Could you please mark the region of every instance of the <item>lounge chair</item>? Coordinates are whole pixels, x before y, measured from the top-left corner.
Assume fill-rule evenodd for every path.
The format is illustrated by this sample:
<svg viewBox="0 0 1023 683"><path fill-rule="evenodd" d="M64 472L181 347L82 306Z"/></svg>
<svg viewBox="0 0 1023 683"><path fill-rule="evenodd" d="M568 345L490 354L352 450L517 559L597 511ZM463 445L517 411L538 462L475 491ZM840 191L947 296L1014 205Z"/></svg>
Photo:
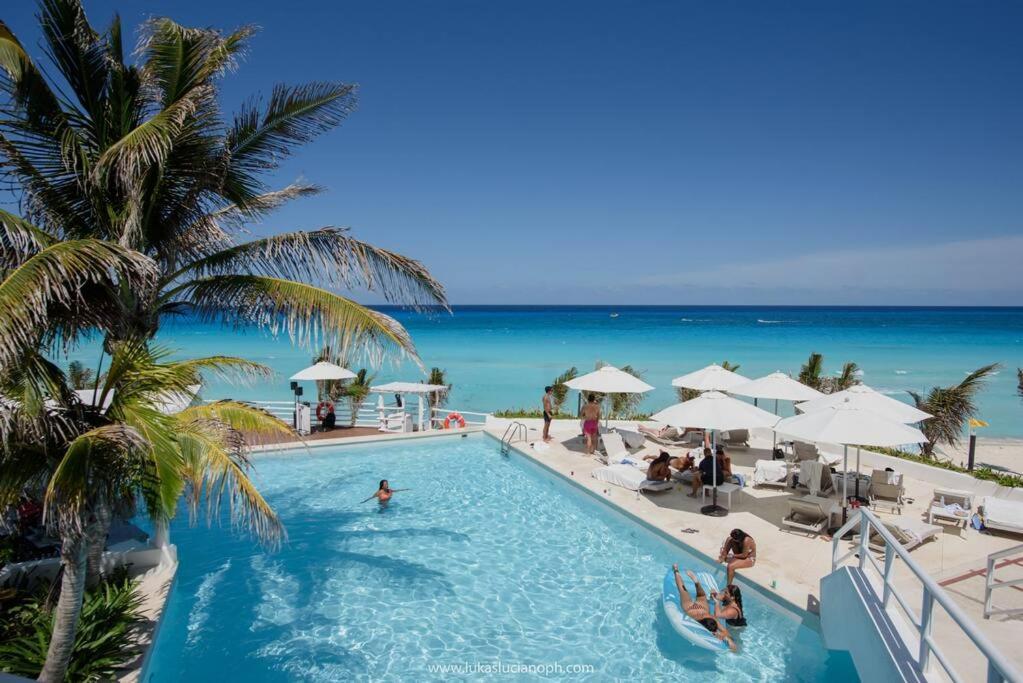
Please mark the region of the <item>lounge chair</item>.
<svg viewBox="0 0 1023 683"><path fill-rule="evenodd" d="M626 445L631 448L637 449L643 447L646 437L647 436L638 431L625 429L626 428L617 427L612 430L621 436Z"/></svg>
<svg viewBox="0 0 1023 683"><path fill-rule="evenodd" d="M933 523L935 518L942 520L951 521L965 529L973 512L973 494L968 491L953 489L944 489L938 488L934 490L927 518L928 523Z"/></svg>
<svg viewBox="0 0 1023 683"><path fill-rule="evenodd" d="M901 514L904 501L905 489L902 475L897 472L874 469L871 475L871 481L868 496L871 505L875 510L880 505L887 505L896 514Z"/></svg>
<svg viewBox="0 0 1023 683"><path fill-rule="evenodd" d="M816 460L806 460L799 463L799 472L798 489L806 489L811 496L830 493L834 488L830 470L827 466Z"/></svg>
<svg viewBox="0 0 1023 683"><path fill-rule="evenodd" d="M985 527L1017 534L1023 534L1023 502L987 496L982 499L981 517Z"/></svg>
<svg viewBox="0 0 1023 683"><path fill-rule="evenodd" d="M621 487L631 491L641 491L658 492L670 490L676 485L670 481L652 481L646 478L646 467L629 464L613 464L603 467L596 468L591 474L595 479Z"/></svg>
<svg viewBox="0 0 1023 683"><path fill-rule="evenodd" d="M798 441L793 441L793 459L797 462L808 460L816 460L820 457L820 452L818 448L815 444Z"/></svg>
<svg viewBox="0 0 1023 683"><path fill-rule="evenodd" d="M935 538L943 532L943 526L930 524L916 518L904 516L897 516L880 520L886 528L906 550L911 550L927 541L931 538ZM870 547L876 550L883 550L885 546L885 540L873 530L869 542Z"/></svg>
<svg viewBox="0 0 1023 683"><path fill-rule="evenodd" d="M600 459L607 464L619 464L625 459L631 458L632 455L627 448L621 435L613 432L607 432L601 436L600 441L604 451L605 456ZM636 459L641 461L641 458Z"/></svg>
<svg viewBox="0 0 1023 683"><path fill-rule="evenodd" d="M753 487L767 486L772 487L788 488L791 481L791 467L790 463L780 460L756 460L753 476Z"/></svg>
<svg viewBox="0 0 1023 683"><path fill-rule="evenodd" d="M724 446L735 448L749 448L749 439L750 437L749 430L743 429L737 429L735 430L730 430L724 433L722 442Z"/></svg>
<svg viewBox="0 0 1023 683"><path fill-rule="evenodd" d="M657 436L644 432L639 432L644 438L662 446L677 447L683 447L688 445L688 435L684 438L680 435L679 430L673 427L669 427L665 432L663 436Z"/></svg>
<svg viewBox="0 0 1023 683"><path fill-rule="evenodd" d="M788 500L789 510L788 514L782 521L783 527L804 531L811 534L819 534L830 526L831 512L835 505L832 499L812 496L792 497Z"/></svg>

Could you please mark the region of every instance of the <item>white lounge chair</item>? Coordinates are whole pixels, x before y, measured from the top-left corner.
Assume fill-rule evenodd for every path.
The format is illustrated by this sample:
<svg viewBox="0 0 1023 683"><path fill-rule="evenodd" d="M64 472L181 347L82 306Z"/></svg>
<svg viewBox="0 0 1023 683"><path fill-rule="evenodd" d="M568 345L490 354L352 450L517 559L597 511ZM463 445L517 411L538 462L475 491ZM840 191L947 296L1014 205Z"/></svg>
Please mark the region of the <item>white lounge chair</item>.
<svg viewBox="0 0 1023 683"><path fill-rule="evenodd" d="M935 488L928 512L927 522L933 523L935 518L942 520L951 521L965 529L973 512L973 494L969 491Z"/></svg>
<svg viewBox="0 0 1023 683"><path fill-rule="evenodd" d="M792 497L788 500L789 512L782 522L783 527L800 530L813 534L819 534L830 526L831 512L835 505L832 499L812 496Z"/></svg>
<svg viewBox="0 0 1023 683"><path fill-rule="evenodd" d="M981 516L985 527L1017 534L1023 534L1023 502L987 496L982 499Z"/></svg>
<svg viewBox="0 0 1023 683"><path fill-rule="evenodd" d="M871 507L875 509L880 505L887 505L897 514L901 514L905 491L902 475L897 472L874 469L871 475L871 481L868 495Z"/></svg>
<svg viewBox="0 0 1023 683"><path fill-rule="evenodd" d="M646 479L646 469L635 465L627 464L613 464L603 467L599 467L592 471L592 475L595 479L624 488L631 491L643 491L658 492L670 490L675 486L673 482L653 481Z"/></svg>
<svg viewBox="0 0 1023 683"><path fill-rule="evenodd" d="M604 451L605 457L600 459L607 464L616 464L621 463L623 459L627 459L633 457L627 448L621 435L614 432L607 432L601 436L600 441ZM636 458L638 461L642 458Z"/></svg>
<svg viewBox="0 0 1023 683"><path fill-rule="evenodd" d="M935 538L943 532L943 526L930 524L919 519L906 516L896 516L881 520L886 529L900 542L906 550L910 550L922 544L931 538ZM884 539L874 531L869 542L870 546L876 550L883 550L885 545Z"/></svg>
<svg viewBox="0 0 1023 683"><path fill-rule="evenodd" d="M617 427L612 430L621 436L626 445L630 448L637 449L643 447L647 436L636 430L629 430L621 427Z"/></svg>
<svg viewBox="0 0 1023 683"><path fill-rule="evenodd" d="M785 488L789 487L791 479L790 463L783 460L756 460L753 476L753 487L759 487L764 486Z"/></svg>
<svg viewBox="0 0 1023 683"><path fill-rule="evenodd" d="M749 430L745 429L735 429L724 432L722 441L724 445L733 448L749 448L749 441L750 437Z"/></svg>
<svg viewBox="0 0 1023 683"><path fill-rule="evenodd" d="M798 441L793 441L793 459L797 462L808 460L816 460L820 457L820 452L818 448L815 444Z"/></svg>
<svg viewBox="0 0 1023 683"><path fill-rule="evenodd" d="M805 460L799 463L799 479L797 488L807 490L811 496L816 496L819 494L828 494L835 488L831 476L830 469L822 463L816 460Z"/></svg>

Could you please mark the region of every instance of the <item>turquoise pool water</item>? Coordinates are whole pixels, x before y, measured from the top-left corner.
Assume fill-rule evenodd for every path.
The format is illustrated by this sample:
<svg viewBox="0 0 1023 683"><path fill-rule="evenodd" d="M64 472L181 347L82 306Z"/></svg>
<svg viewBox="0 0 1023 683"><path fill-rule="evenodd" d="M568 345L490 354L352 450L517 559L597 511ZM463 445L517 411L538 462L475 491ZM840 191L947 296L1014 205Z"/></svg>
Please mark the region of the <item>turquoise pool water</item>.
<svg viewBox="0 0 1023 683"><path fill-rule="evenodd" d="M289 543L276 554L265 554L227 529L173 525L172 534L182 561L147 673L146 681L266 681L441 680L486 678L488 665L505 667L501 680L641 680L792 681L857 680L849 658L825 651L818 634L795 616L747 590L746 609L750 624L740 635L741 654L724 656L693 650L671 630L659 604L662 576L672 560L691 567L698 562L678 546L628 519L518 455L502 456L493 440L476 436L408 443L320 449L257 459L260 485L288 525ZM385 510L372 501L360 504L385 476L400 492Z"/></svg>

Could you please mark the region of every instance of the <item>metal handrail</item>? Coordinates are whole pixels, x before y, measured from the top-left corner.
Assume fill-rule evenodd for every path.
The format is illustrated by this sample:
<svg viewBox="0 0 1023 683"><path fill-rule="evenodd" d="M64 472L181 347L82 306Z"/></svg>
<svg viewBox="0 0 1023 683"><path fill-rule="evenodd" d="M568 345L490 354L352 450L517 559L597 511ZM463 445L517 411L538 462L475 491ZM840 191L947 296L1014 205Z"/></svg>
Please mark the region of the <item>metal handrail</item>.
<svg viewBox="0 0 1023 683"><path fill-rule="evenodd" d="M841 555L839 543L844 536L858 525L860 529L859 548L859 567L862 572L870 559L872 567L881 574L883 582L882 609L887 609L890 597L894 597L919 633L919 646L916 663L922 673L927 674L932 670L932 653L952 681L958 682L964 680L951 665L932 635L934 602L938 603L978 649L988 662L987 683L999 683L1006 681L1017 683L1023 681L1023 676L991 642L953 600L911 557L908 552L874 514L865 508L859 508L858 514L854 515L833 537L832 571L836 571L855 551ZM896 557L902 560L922 585L923 597L919 617L914 614L907 601L895 587L892 580L894 561ZM869 537L874 531L885 541L885 560L883 570L869 553Z"/></svg>
<svg viewBox="0 0 1023 683"><path fill-rule="evenodd" d="M1010 608L996 609L993 605L993 591L996 589L1023 585L1023 579L1015 579L996 583L995 578L996 563L999 559L1023 553L1023 543L991 554L987 556L987 566L985 586L984 619L988 619L993 615L1011 615L1023 613L1023 608Z"/></svg>
<svg viewBox="0 0 1023 683"><path fill-rule="evenodd" d="M510 446L514 441L517 435L521 434L521 440L525 441L528 440L528 428L522 422L516 421L512 421L506 428L501 440L501 452L506 453L510 450Z"/></svg>

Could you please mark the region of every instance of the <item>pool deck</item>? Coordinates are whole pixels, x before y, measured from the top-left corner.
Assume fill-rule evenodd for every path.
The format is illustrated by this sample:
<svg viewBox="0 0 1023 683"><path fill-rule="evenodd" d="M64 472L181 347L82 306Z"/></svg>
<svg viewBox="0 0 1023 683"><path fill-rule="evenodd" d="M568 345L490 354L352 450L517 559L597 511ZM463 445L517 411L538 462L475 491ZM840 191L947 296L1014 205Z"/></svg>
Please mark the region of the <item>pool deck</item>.
<svg viewBox="0 0 1023 683"><path fill-rule="evenodd" d="M787 499L794 495L787 489L746 487L732 495L733 510L724 518L700 515L701 499L686 497L690 487L680 484L669 492L640 494L594 479L590 473L603 465L584 453L577 420L553 422L551 448L541 453L530 446L540 439L540 420L519 420L529 427L529 440L514 444L516 451L567 478L606 501L714 560L723 540L732 528L740 527L757 540L757 566L740 572L743 579L755 583L761 591L802 610L817 612L821 578L831 572L832 544L829 537L812 537L782 530L781 520L787 512ZM975 571L984 568L987 554L1022 544L1022 537L1005 534L984 534L947 525L942 535L910 551L914 560L941 583L982 630L1016 665L1023 669L1023 617L999 617L983 620L984 575ZM979 655L939 606L936 610L935 634L967 680L979 680L985 670ZM903 507L902 515L924 518L935 487L943 484L904 475L908 504ZM770 459L771 436L754 434L749 449L729 449L734 471L744 473L750 481L756 459ZM912 604L920 604L919 583L902 562L896 562L896 585ZM1023 607L1023 591L1005 589L995 603L1003 607ZM998 579L1005 580L1023 577L1023 563L999 569ZM499 439L508 421L493 420L486 432ZM636 455L656 453L661 447L648 441ZM664 448L674 455L683 451L679 448ZM682 529L695 529L696 533L683 533ZM883 511L878 513L882 519L890 515Z"/></svg>

